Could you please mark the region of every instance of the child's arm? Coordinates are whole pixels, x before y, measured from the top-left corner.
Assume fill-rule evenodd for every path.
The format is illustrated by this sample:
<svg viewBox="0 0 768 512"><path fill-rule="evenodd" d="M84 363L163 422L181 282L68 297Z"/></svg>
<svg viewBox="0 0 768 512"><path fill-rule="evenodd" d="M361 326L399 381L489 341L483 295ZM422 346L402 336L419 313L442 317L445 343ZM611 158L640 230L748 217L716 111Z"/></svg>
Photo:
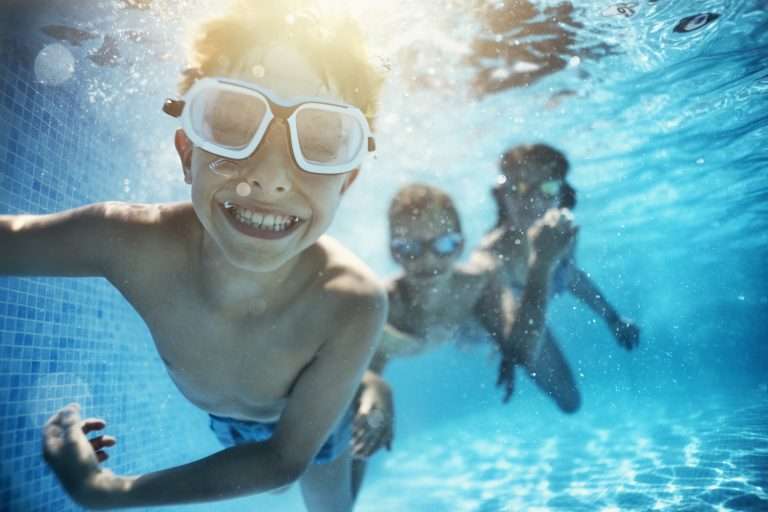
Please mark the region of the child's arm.
<svg viewBox="0 0 768 512"><path fill-rule="evenodd" d="M518 303L510 290L502 284L498 273L493 274L483 296L476 307L475 313L497 343L502 353L502 359L496 386L504 386L505 391L503 401L508 401L514 389L514 365L518 363L526 364L537 359L541 338L546 328L546 313L550 297L549 288L556 263L564 252L570 247L578 228L574 226L570 215L560 210L552 210L532 227L529 233L531 241L531 253L526 284Z"/></svg>
<svg viewBox="0 0 768 512"><path fill-rule="evenodd" d="M630 350L637 346L639 342L639 329L632 321L621 316L607 300L604 295L586 272L574 265L571 270L572 274L569 284L570 291L604 320L620 345Z"/></svg>
<svg viewBox="0 0 768 512"><path fill-rule="evenodd" d="M126 228L140 216L144 222L151 216L152 207L136 206L123 203L97 203L70 210L44 215L0 215L0 275L71 276L106 276L119 267L121 261L128 261L133 237L130 233L137 231Z"/></svg>
<svg viewBox="0 0 768 512"><path fill-rule="evenodd" d="M320 448L351 401L375 347L375 343L386 314L386 296L382 293L369 293L347 298L329 321L341 327L330 338L296 380L286 407L272 437L266 442L235 446L189 464L134 477L117 476L95 466L93 450L82 432L79 417L63 430L63 436L56 437L56 428L46 432L46 456L51 466L72 496L83 505L94 508L132 507L209 501L240 496L282 487L298 479Z"/></svg>
<svg viewBox="0 0 768 512"><path fill-rule="evenodd" d="M93 204L75 209L47 215L0 215L0 245L3 249L0 253L0 274L11 275L97 276L103 274L107 249L112 241L106 217L107 204Z"/></svg>

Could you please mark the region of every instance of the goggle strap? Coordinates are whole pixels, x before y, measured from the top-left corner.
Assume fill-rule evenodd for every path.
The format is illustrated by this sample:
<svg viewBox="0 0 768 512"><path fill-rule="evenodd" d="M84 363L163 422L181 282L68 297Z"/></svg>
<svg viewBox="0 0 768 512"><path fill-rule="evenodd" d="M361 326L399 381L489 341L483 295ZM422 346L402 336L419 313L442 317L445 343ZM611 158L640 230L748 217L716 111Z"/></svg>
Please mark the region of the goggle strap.
<svg viewBox="0 0 768 512"><path fill-rule="evenodd" d="M171 116L176 118L180 117L185 105L185 101L177 99L167 98L164 103L162 110L167 114Z"/></svg>

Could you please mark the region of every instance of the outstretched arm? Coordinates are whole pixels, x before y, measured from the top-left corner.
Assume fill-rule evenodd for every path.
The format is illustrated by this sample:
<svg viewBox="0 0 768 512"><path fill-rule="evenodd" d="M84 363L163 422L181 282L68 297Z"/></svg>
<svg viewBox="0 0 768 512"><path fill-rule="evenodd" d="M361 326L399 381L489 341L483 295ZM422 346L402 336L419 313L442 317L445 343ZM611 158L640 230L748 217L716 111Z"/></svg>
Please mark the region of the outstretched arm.
<svg viewBox="0 0 768 512"><path fill-rule="evenodd" d="M165 205L143 205L115 202L92 204L69 210L45 215L0 215L0 275L77 277L82 276L103 276L118 286L137 266L136 258L142 257L154 261L167 236L158 227Z"/></svg>
<svg viewBox="0 0 768 512"><path fill-rule="evenodd" d="M47 275L70 276L92 276L103 275L109 246L112 241L107 214L109 206L103 202L57 213L44 215L0 215L0 267L0 275Z"/></svg>
<svg viewBox="0 0 768 512"><path fill-rule="evenodd" d="M266 442L235 446L188 464L139 476L126 477L115 475L98 467L93 445L85 438L85 426L75 409L59 412L46 426L44 442L46 459L72 497L84 506L92 508L117 508L200 502L236 497L282 487L296 480L304 471L350 403L375 347L378 332L386 315L386 297L382 295L349 298L339 314L343 329L325 343L314 359L301 373L293 387L290 398L272 437Z"/></svg>
<svg viewBox="0 0 768 512"><path fill-rule="evenodd" d="M629 350L637 346L639 342L639 329L632 321L621 316L608 301L589 275L580 268L573 266L569 288L572 293L603 319L621 346Z"/></svg>

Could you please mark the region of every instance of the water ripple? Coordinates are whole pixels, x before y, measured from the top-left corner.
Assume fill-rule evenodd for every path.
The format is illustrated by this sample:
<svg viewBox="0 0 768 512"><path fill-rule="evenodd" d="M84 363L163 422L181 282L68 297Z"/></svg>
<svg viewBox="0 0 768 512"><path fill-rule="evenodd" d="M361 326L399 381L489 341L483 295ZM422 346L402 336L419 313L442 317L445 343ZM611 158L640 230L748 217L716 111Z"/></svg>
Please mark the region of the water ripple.
<svg viewBox="0 0 768 512"><path fill-rule="evenodd" d="M385 463L384 475L365 488L360 511L423 510L489 511L538 510L594 511L599 510L768 510L768 427L764 420L768 415L768 403L764 403L735 410L719 406L678 416L661 413L609 418L593 417L577 424L560 423L561 431L534 421L501 434L496 427L502 419L493 414L437 432L430 432L430 439L440 438L439 444L416 439L394 452ZM484 424L493 426L492 434L477 428Z"/></svg>

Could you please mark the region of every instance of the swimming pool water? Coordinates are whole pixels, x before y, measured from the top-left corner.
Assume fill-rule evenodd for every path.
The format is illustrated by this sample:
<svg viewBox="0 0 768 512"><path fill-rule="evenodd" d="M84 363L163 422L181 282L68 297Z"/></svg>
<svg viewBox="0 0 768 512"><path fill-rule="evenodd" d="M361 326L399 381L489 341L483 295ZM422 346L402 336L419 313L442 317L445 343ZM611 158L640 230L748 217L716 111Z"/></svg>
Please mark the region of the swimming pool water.
<svg viewBox="0 0 768 512"><path fill-rule="evenodd" d="M429 181L447 190L457 202L470 247L495 221L488 188L495 182L497 155L513 143L547 142L563 150L572 162L572 181L578 190L579 260L621 312L637 320L643 329L640 349L625 354L594 315L568 297L555 300L550 320L579 381L584 405L576 415L564 416L522 376L511 404L503 406L494 386L496 363L483 348L444 348L430 355L393 364L386 375L396 391L397 433L393 453L375 456L358 511L655 510L768 510L766 423L768 400L768 292L765 266L768 235L768 5L761 0L677 2L663 0L556 2L471 3L452 0L349 6L364 19L374 45L389 59L390 73L378 126L378 156L348 193L331 231L385 277L397 271L386 249L386 207L396 188L412 180ZM212 9L211 3L156 2L147 9L31 3L6 11L0 55L0 213L49 212L100 200L149 201L181 200L187 196L171 145L174 124L158 110L174 89L181 24L168 22ZM106 419L120 440L108 464L117 473L134 473L179 464L219 449L202 413L184 401L167 378L143 324L118 293L98 279L0 278L0 510L75 510L44 467L39 454L39 427L51 411L73 399ZM183 510L302 510L296 489L285 495L258 497ZM479 58L481 50L511 42L518 48L548 40L542 51ZM51 26L77 27L81 32L64 32Z"/></svg>

